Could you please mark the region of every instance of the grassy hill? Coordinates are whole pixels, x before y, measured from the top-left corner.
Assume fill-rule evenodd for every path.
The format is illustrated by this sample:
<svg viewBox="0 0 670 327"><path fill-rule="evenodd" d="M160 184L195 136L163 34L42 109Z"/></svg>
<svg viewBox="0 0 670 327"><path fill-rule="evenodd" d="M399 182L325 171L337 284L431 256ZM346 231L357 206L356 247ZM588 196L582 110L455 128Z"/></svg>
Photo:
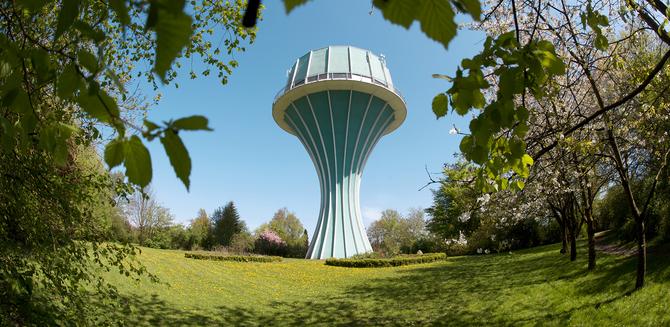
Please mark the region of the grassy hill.
<svg viewBox="0 0 670 327"><path fill-rule="evenodd" d="M417 325L529 325L670 326L670 258L665 254L652 254L649 260L648 286L627 296L634 286L635 258L599 254L597 271L587 274L583 243L579 259L571 263L566 256L560 256L557 244L509 254L455 257L443 262L391 268L357 269L325 266L322 261L287 259L278 263L241 263L186 259L181 251L143 249L140 260L161 279L161 284L144 281L137 283L111 272L107 278L121 290L124 303L123 308L115 310L102 308L98 314L111 315L121 324L134 326L149 325L243 325L247 326L282 325Z"/></svg>

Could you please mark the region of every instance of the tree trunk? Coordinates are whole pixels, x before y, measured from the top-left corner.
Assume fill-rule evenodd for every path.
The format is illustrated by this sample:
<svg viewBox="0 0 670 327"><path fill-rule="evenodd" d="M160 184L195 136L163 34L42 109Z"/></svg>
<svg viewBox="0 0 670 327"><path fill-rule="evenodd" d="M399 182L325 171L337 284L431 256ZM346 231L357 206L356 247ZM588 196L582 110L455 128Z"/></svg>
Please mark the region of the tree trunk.
<svg viewBox="0 0 670 327"><path fill-rule="evenodd" d="M595 237L595 228L593 219L588 219L587 222L588 245L588 270L594 270L596 266L596 260Z"/></svg>
<svg viewBox="0 0 670 327"><path fill-rule="evenodd" d="M637 268L636 289L640 289L644 286L644 282L646 270L646 247L645 226L644 222L641 218L636 221L637 231L638 235L637 236L638 242L637 247L638 253Z"/></svg>
<svg viewBox="0 0 670 327"><path fill-rule="evenodd" d="M577 256L576 241L576 231L574 230L573 229L570 233L570 261L575 261Z"/></svg>
<svg viewBox="0 0 670 327"><path fill-rule="evenodd" d="M561 229L562 229L561 233L562 237L562 247L560 251L561 254L563 254L567 253L568 249L568 243L567 239L568 237L567 233L567 229L564 224Z"/></svg>

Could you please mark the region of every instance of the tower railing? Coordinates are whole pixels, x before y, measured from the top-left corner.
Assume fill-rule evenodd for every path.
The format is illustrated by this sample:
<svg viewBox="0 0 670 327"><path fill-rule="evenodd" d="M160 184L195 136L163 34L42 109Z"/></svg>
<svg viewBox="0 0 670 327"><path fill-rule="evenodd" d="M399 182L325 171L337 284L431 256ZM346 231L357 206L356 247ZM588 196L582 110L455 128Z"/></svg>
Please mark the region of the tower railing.
<svg viewBox="0 0 670 327"><path fill-rule="evenodd" d="M273 105L277 100L287 92L303 85L325 80L352 80L364 82L381 86L391 91L400 97L404 102L404 98L398 89L383 82L370 77L352 73L325 73L321 74L310 76L302 80L296 81L292 84L281 88L276 94L273 101Z"/></svg>

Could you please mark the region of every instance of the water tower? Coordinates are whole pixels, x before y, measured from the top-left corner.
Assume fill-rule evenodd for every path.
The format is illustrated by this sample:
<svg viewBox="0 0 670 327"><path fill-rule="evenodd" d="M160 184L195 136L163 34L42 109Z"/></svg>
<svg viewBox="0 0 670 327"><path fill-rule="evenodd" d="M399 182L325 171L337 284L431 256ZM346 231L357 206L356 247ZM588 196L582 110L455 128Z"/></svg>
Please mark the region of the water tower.
<svg viewBox="0 0 670 327"><path fill-rule="evenodd" d="M394 87L384 59L366 50L350 46L331 46L311 51L296 60L290 71L286 86L275 97L272 114L277 124L286 131L298 137L308 152L315 166L320 183L321 195L321 205L317 225L308 250L307 259L342 258L372 251L361 217L359 193L362 172L372 150L382 136L398 128L406 117L406 105L400 94Z"/></svg>

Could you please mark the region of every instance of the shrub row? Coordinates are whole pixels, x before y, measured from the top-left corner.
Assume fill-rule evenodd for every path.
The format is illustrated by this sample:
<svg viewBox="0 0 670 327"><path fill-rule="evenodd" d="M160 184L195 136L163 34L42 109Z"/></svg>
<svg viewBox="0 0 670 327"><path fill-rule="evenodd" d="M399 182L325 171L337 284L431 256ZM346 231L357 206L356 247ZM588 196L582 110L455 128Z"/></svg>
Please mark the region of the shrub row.
<svg viewBox="0 0 670 327"><path fill-rule="evenodd" d="M327 259L325 263L327 265L334 266L358 268L365 268L388 267L407 265L425 263L441 260L445 260L447 256L445 253L429 253L421 255L403 256L388 258L377 258L355 259Z"/></svg>
<svg viewBox="0 0 670 327"><path fill-rule="evenodd" d="M225 255L217 254L195 253L185 253L185 257L188 258L204 260L226 261L245 262L278 262L282 260L282 258L277 256L262 256L240 255Z"/></svg>

